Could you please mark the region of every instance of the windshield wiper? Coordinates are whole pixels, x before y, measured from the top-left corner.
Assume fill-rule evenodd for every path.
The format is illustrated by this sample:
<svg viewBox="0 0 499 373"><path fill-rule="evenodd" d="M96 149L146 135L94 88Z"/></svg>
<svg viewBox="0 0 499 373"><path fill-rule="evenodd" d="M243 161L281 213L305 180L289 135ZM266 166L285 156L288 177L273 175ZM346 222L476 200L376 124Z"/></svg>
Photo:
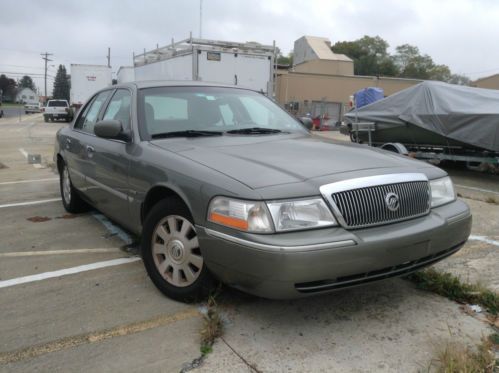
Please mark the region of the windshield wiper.
<svg viewBox="0 0 499 373"><path fill-rule="evenodd" d="M180 137L191 137L214 136L219 136L223 135L223 132L219 131L196 130L183 130L181 131L175 131L162 133L152 134L151 137L153 139L163 138Z"/></svg>
<svg viewBox="0 0 499 373"><path fill-rule="evenodd" d="M269 134L282 133L282 131L278 129L259 127L252 127L250 128L245 128L237 129L226 131L226 133L231 134Z"/></svg>

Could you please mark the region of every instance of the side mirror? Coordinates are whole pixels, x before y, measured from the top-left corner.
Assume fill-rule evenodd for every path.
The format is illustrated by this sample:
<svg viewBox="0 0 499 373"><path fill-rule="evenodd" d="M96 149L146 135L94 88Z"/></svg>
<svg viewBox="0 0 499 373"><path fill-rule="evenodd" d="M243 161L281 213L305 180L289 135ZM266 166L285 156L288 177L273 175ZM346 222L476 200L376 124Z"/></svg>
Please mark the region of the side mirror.
<svg viewBox="0 0 499 373"><path fill-rule="evenodd" d="M116 139L121 140L128 141L130 136L124 132L122 124L120 120L103 120L96 123L94 127L94 132L96 136L108 139Z"/></svg>
<svg viewBox="0 0 499 373"><path fill-rule="evenodd" d="M299 118L298 118L301 123L304 127L310 131L313 127L313 122L311 118L305 117L301 117Z"/></svg>

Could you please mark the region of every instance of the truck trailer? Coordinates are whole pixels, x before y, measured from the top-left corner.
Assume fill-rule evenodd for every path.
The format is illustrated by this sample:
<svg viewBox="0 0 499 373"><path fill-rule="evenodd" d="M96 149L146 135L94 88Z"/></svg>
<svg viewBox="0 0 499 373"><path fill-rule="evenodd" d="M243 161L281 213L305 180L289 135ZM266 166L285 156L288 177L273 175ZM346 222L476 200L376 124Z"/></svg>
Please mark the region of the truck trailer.
<svg viewBox="0 0 499 373"><path fill-rule="evenodd" d="M159 48L134 56L135 77L136 81L155 80L190 80L220 83L224 84L237 85L259 91L271 96L273 92L274 78L274 65L275 45L264 45L254 42L242 43L190 38Z"/></svg>
<svg viewBox="0 0 499 373"><path fill-rule="evenodd" d="M111 68L105 65L71 64L71 79L70 102L72 106L79 107L85 103L88 98L95 92L112 84L112 73Z"/></svg>

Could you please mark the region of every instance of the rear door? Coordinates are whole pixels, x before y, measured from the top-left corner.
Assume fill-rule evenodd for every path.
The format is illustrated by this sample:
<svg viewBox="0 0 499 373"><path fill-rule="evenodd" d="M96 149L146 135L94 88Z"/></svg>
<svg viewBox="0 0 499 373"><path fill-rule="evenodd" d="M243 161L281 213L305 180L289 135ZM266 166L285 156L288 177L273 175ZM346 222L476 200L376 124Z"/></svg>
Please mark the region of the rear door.
<svg viewBox="0 0 499 373"><path fill-rule="evenodd" d="M93 128L105 104L111 95L111 91L107 90L99 93L93 97L90 101L80 112L74 125L71 138L66 140L66 148L68 151L68 161L71 179L76 188L85 194L88 198L92 200L92 185L88 183L88 178L95 174L95 166L93 160L92 146L90 144L90 140L95 137Z"/></svg>
<svg viewBox="0 0 499 373"><path fill-rule="evenodd" d="M91 155L90 159L92 172L88 174L87 180L90 187L89 191L91 199L100 210L110 217L126 226L130 220L128 207L129 195L129 186L128 179L130 159L134 147L132 142L126 142L121 140L107 139L93 136L88 139L87 145L91 148ZM98 120L120 120L125 132L130 132L131 118L131 102L132 96L130 91L126 89L117 89L107 103Z"/></svg>

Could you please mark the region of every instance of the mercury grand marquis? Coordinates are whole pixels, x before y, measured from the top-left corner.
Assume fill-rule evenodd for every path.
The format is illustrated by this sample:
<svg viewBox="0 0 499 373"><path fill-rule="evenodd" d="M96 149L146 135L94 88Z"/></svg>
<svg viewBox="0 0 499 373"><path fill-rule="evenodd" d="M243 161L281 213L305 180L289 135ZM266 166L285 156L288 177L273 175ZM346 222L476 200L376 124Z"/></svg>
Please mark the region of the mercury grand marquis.
<svg viewBox="0 0 499 373"><path fill-rule="evenodd" d="M141 253L148 275L159 290L171 298L188 301L205 296L218 281L256 295L269 298L292 298L322 293L409 273L434 263L458 251L470 235L472 218L468 206L457 198L451 180L440 168L401 155L361 145L337 142L313 136L302 124L261 93L236 87L194 82L139 82L109 87L94 94L81 109L73 122L58 132L54 157L59 171L62 202L68 212L79 212L91 205L141 238Z"/></svg>

